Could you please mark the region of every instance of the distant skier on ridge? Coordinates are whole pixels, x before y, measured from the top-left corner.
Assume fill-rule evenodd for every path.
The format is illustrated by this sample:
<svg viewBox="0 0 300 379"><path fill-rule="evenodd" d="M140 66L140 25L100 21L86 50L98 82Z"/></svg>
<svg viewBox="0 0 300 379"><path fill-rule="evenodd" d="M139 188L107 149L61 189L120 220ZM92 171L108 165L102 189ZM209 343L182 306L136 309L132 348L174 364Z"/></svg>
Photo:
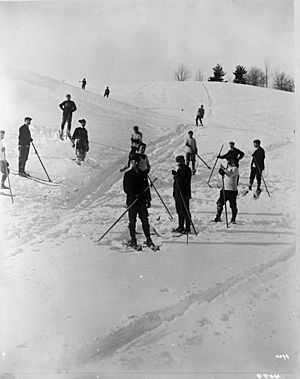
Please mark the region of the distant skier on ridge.
<svg viewBox="0 0 300 379"><path fill-rule="evenodd" d="M85 78L83 78L82 82L81 80L82 86L81 87L84 91L87 83L87 82Z"/></svg>
<svg viewBox="0 0 300 379"><path fill-rule="evenodd" d="M19 152L19 156L18 169L19 175L24 176L28 175L25 171L25 166L28 159L30 147L30 143L34 140L31 137L31 133L29 127L30 123L31 125L32 118L26 116L24 120L25 122L19 129L18 148Z"/></svg>
<svg viewBox="0 0 300 379"><path fill-rule="evenodd" d="M66 136L71 139L71 131L72 119L72 115L77 109L76 104L71 99L71 95L67 93L66 98L68 100L66 100L60 104L59 105L59 106L63 112L62 121L61 125L60 138L63 139L63 138L64 127L67 122L67 131Z"/></svg>
<svg viewBox="0 0 300 379"><path fill-rule="evenodd" d="M203 105L202 104L200 108L198 108L196 119L196 126L198 126L198 121L199 121L201 126L203 126L202 120L204 116L205 110Z"/></svg>
<svg viewBox="0 0 300 379"><path fill-rule="evenodd" d="M5 132L4 130L0 130L0 172L2 173L1 184L1 189L8 189L10 188L5 185L5 182L9 173L9 169L8 167L9 165L5 158L5 148L3 143L4 135L5 137Z"/></svg>
<svg viewBox="0 0 300 379"><path fill-rule="evenodd" d="M108 98L110 94L110 90L108 86L107 86L104 93L104 97L107 97Z"/></svg>
<svg viewBox="0 0 300 379"><path fill-rule="evenodd" d="M257 181L257 185L256 194L259 195L261 191L261 185L262 173L265 168L264 159L265 161L265 152L263 148L261 146L261 141L257 139L253 141L253 142L255 150L252 155L251 168L250 176L249 181L249 190L251 190L254 182L255 177Z"/></svg>

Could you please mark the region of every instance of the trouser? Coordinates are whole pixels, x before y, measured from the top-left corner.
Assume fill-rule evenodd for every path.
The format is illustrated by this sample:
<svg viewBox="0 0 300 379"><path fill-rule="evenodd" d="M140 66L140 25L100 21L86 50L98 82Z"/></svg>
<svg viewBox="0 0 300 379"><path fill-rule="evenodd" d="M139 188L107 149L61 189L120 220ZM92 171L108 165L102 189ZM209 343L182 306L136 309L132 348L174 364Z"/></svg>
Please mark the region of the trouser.
<svg viewBox="0 0 300 379"><path fill-rule="evenodd" d="M195 170L195 165L196 157L195 153L186 153L186 162L188 167L189 165L189 163L192 162L192 169Z"/></svg>
<svg viewBox="0 0 300 379"><path fill-rule="evenodd" d="M61 126L61 131L63 134L65 124L67 123L67 131L69 134L71 130L72 118L72 113L66 113L68 114L63 114Z"/></svg>
<svg viewBox="0 0 300 379"><path fill-rule="evenodd" d="M191 220L191 216L189 206L189 200L188 198L184 198L184 204L181 198L175 198L175 203L176 211L178 215L178 227L182 229L184 229L184 224L187 231L190 231Z"/></svg>
<svg viewBox="0 0 300 379"><path fill-rule="evenodd" d="M144 184L144 188L149 188L145 191L144 195L146 202L147 205L150 205L152 199L151 194L149 182L148 177L147 171L143 172L140 173L143 175Z"/></svg>
<svg viewBox="0 0 300 379"><path fill-rule="evenodd" d="M230 201L229 202L232 213L232 220L235 221L238 212L236 198L237 200L238 191L231 191L225 190L225 201L224 203L224 194L222 189L221 188L219 198L217 201L217 218L220 218L226 201Z"/></svg>
<svg viewBox="0 0 300 379"><path fill-rule="evenodd" d="M30 147L30 145L19 145L18 150L19 148L19 158L18 165L19 173L24 173L25 169L26 161L27 163Z"/></svg>
<svg viewBox="0 0 300 379"><path fill-rule="evenodd" d="M77 140L76 143L76 151L75 149L76 156L78 161L84 161L88 148L88 146L86 142L85 141Z"/></svg>
<svg viewBox="0 0 300 379"><path fill-rule="evenodd" d="M109 98L107 97L109 97L109 93L105 93L104 96L105 97Z"/></svg>
<svg viewBox="0 0 300 379"><path fill-rule="evenodd" d="M252 186L255 178L256 178L257 182L257 190L260 190L261 185L261 181L262 175L261 170L256 167L251 167L251 169L249 181L249 185Z"/></svg>
<svg viewBox="0 0 300 379"><path fill-rule="evenodd" d="M1 184L2 185L4 185L4 183L10 171L9 171L8 167L9 165L7 161L1 160L0 163L0 172L2 173Z"/></svg>
<svg viewBox="0 0 300 379"><path fill-rule="evenodd" d="M198 121L200 121L200 125L203 126L202 121L202 116L201 118L198 114L196 117L196 126L198 126Z"/></svg>
<svg viewBox="0 0 300 379"><path fill-rule="evenodd" d="M140 219L142 224L143 231L145 235L146 239L150 239L150 228L148 218L148 211L146 206L146 202L143 200L144 201L140 201L133 206L128 210L129 222L129 228L131 240L136 242L136 222L137 214Z"/></svg>

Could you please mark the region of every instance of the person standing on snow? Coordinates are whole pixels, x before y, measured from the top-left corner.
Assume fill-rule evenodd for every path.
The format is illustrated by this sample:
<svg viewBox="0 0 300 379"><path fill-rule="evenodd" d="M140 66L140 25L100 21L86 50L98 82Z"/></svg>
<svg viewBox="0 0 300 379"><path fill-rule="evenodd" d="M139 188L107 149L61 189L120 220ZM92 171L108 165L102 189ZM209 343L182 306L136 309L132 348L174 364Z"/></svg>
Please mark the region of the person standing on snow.
<svg viewBox="0 0 300 379"><path fill-rule="evenodd" d="M28 117L25 117L24 121L26 122L19 128L18 149L19 150L18 169L19 175L24 176L28 175L25 171L25 166L28 159L30 147L30 143L34 140L31 137L31 133L29 127L30 123L31 125L32 118Z"/></svg>
<svg viewBox="0 0 300 379"><path fill-rule="evenodd" d="M251 190L255 177L257 181L257 188L256 192L259 193L261 192L261 184L262 172L265 168L264 162L265 158L265 152L263 148L261 146L261 141L257 139L253 141L253 142L255 150L252 155L251 168L250 176L249 181L249 190Z"/></svg>
<svg viewBox="0 0 300 379"><path fill-rule="evenodd" d="M214 222L221 222L221 216L225 202L229 201L230 206L232 213L232 217L230 222L234 224L236 223L236 217L238 212L236 199L238 194L238 183L239 171L236 160L232 159L228 161L228 167L226 168L222 165L220 165L219 173L224 177L224 190L223 187L220 191L220 195L217 201L217 212Z"/></svg>
<svg viewBox="0 0 300 379"><path fill-rule="evenodd" d="M133 128L133 132L131 135L131 149L129 153L129 156L128 161L126 165L120 169L120 172L122 172L129 168L130 164L131 158L139 149L142 143L143 134L139 131L139 128L136 124Z"/></svg>
<svg viewBox="0 0 300 379"><path fill-rule="evenodd" d="M81 80L82 86L81 87L84 91L87 83L87 82L85 78L83 78L82 82Z"/></svg>
<svg viewBox="0 0 300 379"><path fill-rule="evenodd" d="M178 215L178 227L173 231L180 233L190 233L191 217L189 205L189 201L191 198L191 175L192 177L191 169L185 163L184 156L181 155L176 157L176 162L178 167L177 171L172 170L173 180L174 178L173 191L173 195L175 202L176 211Z"/></svg>
<svg viewBox="0 0 300 379"><path fill-rule="evenodd" d="M205 111L203 106L202 104L200 108L198 108L196 119L196 126L198 126L198 121L199 121L201 126L203 126L202 120L204 116Z"/></svg>
<svg viewBox="0 0 300 379"><path fill-rule="evenodd" d="M192 174L194 175L196 172L195 165L197 150L197 144L195 139L193 136L193 132L189 130L188 135L186 142L186 158L187 166L189 166L189 163L192 162Z"/></svg>
<svg viewBox="0 0 300 379"><path fill-rule="evenodd" d="M83 162L86 156L86 154L89 150L88 132L87 131L85 127L86 123L86 119L82 119L78 121L81 125L81 127L77 127L74 132L71 141L72 139L72 146L76 148L76 163L81 166L81 162Z"/></svg>
<svg viewBox="0 0 300 379"><path fill-rule="evenodd" d="M144 177L145 185L145 189L149 186L148 175L151 169L151 168L148 157L145 153L146 148L146 144L142 143L138 152L140 158L139 162L138 167L141 173ZM147 208L151 208L151 197L150 186L148 189L145 194L147 199L146 202Z"/></svg>
<svg viewBox="0 0 300 379"><path fill-rule="evenodd" d="M108 86L107 86L104 93L104 97L107 97L108 99L110 92L110 90Z"/></svg>
<svg viewBox="0 0 300 379"><path fill-rule="evenodd" d="M60 138L63 139L63 138L64 127L67 122L67 138L68 136L71 140L71 133L72 115L77 109L76 105L75 105L74 101L71 100L71 95L67 93L66 98L68 100L66 100L60 104L59 105L59 106L63 112L62 121L61 125Z"/></svg>
<svg viewBox="0 0 300 379"><path fill-rule="evenodd" d="M5 182L9 173L8 165L9 167L9 165L7 161L6 162L5 152L5 148L3 143L4 135L5 137L5 132L4 130L0 130L0 172L2 173L1 184L1 189L8 189L10 188L5 185Z"/></svg>
<svg viewBox="0 0 300 379"><path fill-rule="evenodd" d="M123 183L123 187L124 191L127 195L126 202L127 207L131 206L134 201L137 200L135 204L128 210L129 224L129 228L131 240L129 242L129 246L137 249L136 228L136 221L137 215L140 219L142 224L143 231L145 235L147 242L146 242L148 247L154 247L154 244L150 236L150 227L148 219L147 201L147 197L145 189L145 185L144 176L140 171L138 167L140 161L140 157L138 154L134 154L131 159L131 169L124 174Z"/></svg>
<svg viewBox="0 0 300 379"><path fill-rule="evenodd" d="M235 147L235 143L233 142L229 142L229 148L230 148L226 154L222 155L218 155L218 159L226 159L227 161L234 160L235 160L238 165L239 160L240 160L244 157L245 153Z"/></svg>

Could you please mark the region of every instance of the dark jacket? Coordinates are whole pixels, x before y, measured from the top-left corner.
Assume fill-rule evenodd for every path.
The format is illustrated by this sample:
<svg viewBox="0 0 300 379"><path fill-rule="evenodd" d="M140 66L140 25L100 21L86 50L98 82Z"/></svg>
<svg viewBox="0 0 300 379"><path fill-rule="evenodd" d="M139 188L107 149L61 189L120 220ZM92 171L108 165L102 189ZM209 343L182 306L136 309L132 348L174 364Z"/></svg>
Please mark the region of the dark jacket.
<svg viewBox="0 0 300 379"><path fill-rule="evenodd" d="M198 113L197 113L200 118L203 118L204 116L205 111L204 108L199 108L198 111Z"/></svg>
<svg viewBox="0 0 300 379"><path fill-rule="evenodd" d="M226 154L218 156L220 157L218 158L224 159L228 160L226 161L233 160L238 161L243 158L245 154L240 150L234 147L234 148L229 150Z"/></svg>
<svg viewBox="0 0 300 379"><path fill-rule="evenodd" d="M19 137L18 144L23 146L30 145L31 140L32 142L31 133L29 129L28 125L24 124L19 129Z"/></svg>
<svg viewBox="0 0 300 379"><path fill-rule="evenodd" d="M174 176L173 193L173 197L176 199L181 200L181 198L178 187L179 186L181 192L183 197L186 198L190 199L191 197L191 181L192 173L190 168L186 165L182 166L184 167L179 167L176 173Z"/></svg>
<svg viewBox="0 0 300 379"><path fill-rule="evenodd" d="M127 196L126 203L128 207L138 196L140 200L136 203L139 203L146 202L147 197L145 195L145 191L143 194L143 192L147 186L146 182L145 181L145 177L140 171L136 172L133 168L124 174L123 183L123 189Z"/></svg>
<svg viewBox="0 0 300 379"><path fill-rule="evenodd" d="M264 162L265 156L265 152L264 150L260 145L254 152L252 155L253 158L251 163L251 167L258 167L262 172L265 168Z"/></svg>
<svg viewBox="0 0 300 379"><path fill-rule="evenodd" d="M77 148L83 148L87 150L88 150L89 146L88 135L88 133L86 129L82 127L77 127L74 132L72 137L72 141L75 142L75 140L77 140L76 145Z"/></svg>
<svg viewBox="0 0 300 379"><path fill-rule="evenodd" d="M72 100L67 100L58 105L63 111L63 113L64 115L69 114L71 114L77 110L77 108L75 104Z"/></svg>

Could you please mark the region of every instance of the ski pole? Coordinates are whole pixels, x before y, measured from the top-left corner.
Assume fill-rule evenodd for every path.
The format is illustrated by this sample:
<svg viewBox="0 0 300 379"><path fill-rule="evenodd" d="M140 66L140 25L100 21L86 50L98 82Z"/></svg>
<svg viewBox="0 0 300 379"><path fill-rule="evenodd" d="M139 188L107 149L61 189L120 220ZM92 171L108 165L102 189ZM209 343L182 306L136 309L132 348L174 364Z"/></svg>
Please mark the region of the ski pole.
<svg viewBox="0 0 300 379"><path fill-rule="evenodd" d="M109 232L122 218L134 205L139 199L140 198L136 198L126 209L120 216L111 226L96 242L100 242ZM144 194L149 188L152 185L148 185L142 192L140 195ZM154 183L157 179L158 178L155 178L152 183Z"/></svg>
<svg viewBox="0 0 300 379"><path fill-rule="evenodd" d="M207 183L210 188L210 184L209 183L210 181L216 166L217 162L219 158L218 157L220 155L224 145L222 144L221 148L215 162L212 170L211 171L210 175L207 182Z"/></svg>
<svg viewBox="0 0 300 379"><path fill-rule="evenodd" d="M269 197L271 197L265 181L261 171L257 163L257 161L255 157L253 157L257 168L260 174L262 179L267 192Z"/></svg>
<svg viewBox="0 0 300 379"><path fill-rule="evenodd" d="M6 171L6 173L8 181L10 192L11 200L14 205L14 203L13 196L11 186L9 175L9 173L7 165L5 150L4 152L4 160Z"/></svg>
<svg viewBox="0 0 300 379"><path fill-rule="evenodd" d="M175 184L176 184L181 198L181 202L182 201L187 215L189 219L195 234L197 237L197 233L193 222L191 218L190 212L188 210L185 202L179 185L176 177L173 179L175 180Z"/></svg>
<svg viewBox="0 0 300 379"><path fill-rule="evenodd" d="M196 154L200 160L204 163L209 170L211 170L210 166L197 154Z"/></svg>
<svg viewBox="0 0 300 379"><path fill-rule="evenodd" d="M31 140L31 143L34 149L36 154L37 154L39 160L46 174L49 181L50 182L52 182L49 176L43 163L39 155L35 146Z"/></svg>
<svg viewBox="0 0 300 379"><path fill-rule="evenodd" d="M224 181L224 177L222 174L222 183L223 185L222 190L224 203L225 209L226 220L226 224L227 228L229 227L228 222L228 218L227 207L226 203L225 188Z"/></svg>
<svg viewBox="0 0 300 379"><path fill-rule="evenodd" d="M153 187L159 198L164 206L166 210L169 215L170 219L173 220L173 217L170 212L162 198L159 193L157 189L154 185L153 182L149 176L148 174L147 176L150 182L152 187Z"/></svg>

